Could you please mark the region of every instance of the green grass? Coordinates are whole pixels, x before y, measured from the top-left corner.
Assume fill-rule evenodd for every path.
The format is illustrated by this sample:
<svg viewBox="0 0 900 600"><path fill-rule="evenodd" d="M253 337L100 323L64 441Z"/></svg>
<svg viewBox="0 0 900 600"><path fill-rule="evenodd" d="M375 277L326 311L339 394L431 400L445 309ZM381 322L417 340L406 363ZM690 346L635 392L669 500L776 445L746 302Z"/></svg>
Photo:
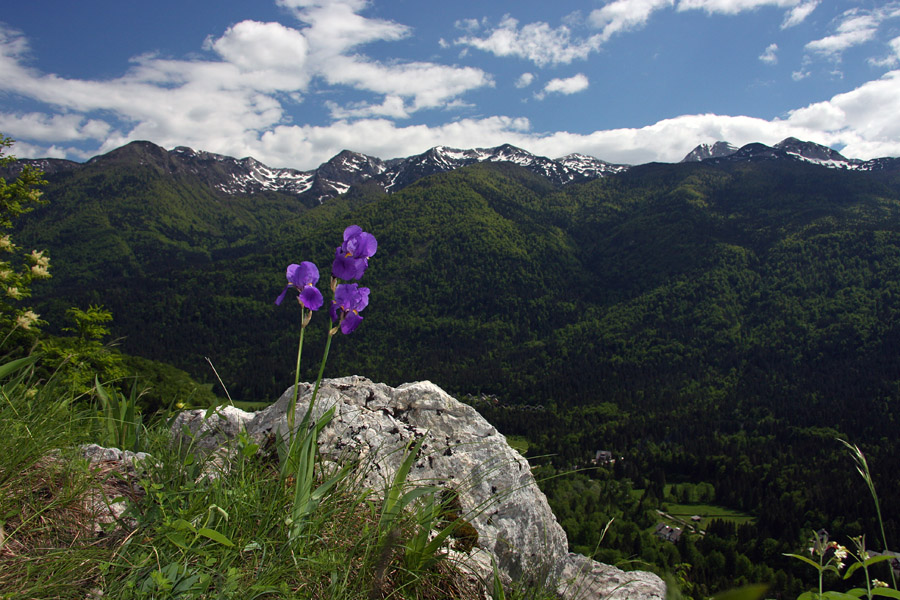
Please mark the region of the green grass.
<svg viewBox="0 0 900 600"><path fill-rule="evenodd" d="M701 530L705 530L711 521L718 519L732 522L738 525L754 522L754 517L746 513L718 505L705 503L679 503L668 501L661 502L660 510L673 518L667 518L660 515L659 520L674 526L683 528L685 524L696 526ZM645 489L631 489L630 493L632 497L639 499L643 496ZM701 520L697 524L692 521L692 516L700 516ZM672 488L670 483L664 488L666 493ZM646 530L653 532L655 524Z"/></svg>
<svg viewBox="0 0 900 600"><path fill-rule="evenodd" d="M529 440L525 436L517 435L506 435L506 440L509 446L519 452L522 456L526 456L529 448Z"/></svg>
<svg viewBox="0 0 900 600"><path fill-rule="evenodd" d="M718 519L734 522L737 525L754 522L754 518L750 515L731 509L720 506L708 504L682 504L667 502L663 504L662 510L677 520L689 523L693 523L691 517L696 515L702 518L699 524L700 529L705 529L711 520Z"/></svg>
<svg viewBox="0 0 900 600"><path fill-rule="evenodd" d="M393 518L388 536L379 526L383 500L360 485L365 466L356 469L323 497L299 534L286 521L292 510L294 480L279 481L279 456L261 451L247 438L238 439L230 470L210 479L202 477L204 467L187 447L174 447L163 418L147 424L140 441L153 458L131 473L110 463L90 464L80 456L80 444L103 440L103 421L95 407L60 400L51 385L35 385L26 369L0 380L0 436L14 452L0 452L0 600L55 598L154 599L158 598L275 599L326 598L340 600L470 598L476 593L457 565L448 560L420 561L428 567L410 572L404 559L405 549L417 535L417 502ZM106 504L122 500L128 508L121 518L98 524L97 515ZM316 462L316 477L321 481L329 476L329 466ZM536 591L527 590L517 597L546 598Z"/></svg>

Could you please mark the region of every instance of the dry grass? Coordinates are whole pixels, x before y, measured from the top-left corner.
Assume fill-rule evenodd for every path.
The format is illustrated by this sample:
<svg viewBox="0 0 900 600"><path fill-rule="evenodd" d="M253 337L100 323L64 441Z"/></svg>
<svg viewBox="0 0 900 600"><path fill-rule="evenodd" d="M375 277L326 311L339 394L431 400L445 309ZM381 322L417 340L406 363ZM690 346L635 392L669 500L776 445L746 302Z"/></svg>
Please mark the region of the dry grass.
<svg viewBox="0 0 900 600"><path fill-rule="evenodd" d="M31 597L35 590L40 590L40 597L84 597L83 591L99 577L99 563L110 559L129 533L111 513L107 501L120 497L124 494L134 496L134 491L120 476L119 465L101 463L90 469L79 468L76 463L49 456L37 460L34 464L6 477L0 491L3 524L0 528L0 589L5 597Z"/></svg>

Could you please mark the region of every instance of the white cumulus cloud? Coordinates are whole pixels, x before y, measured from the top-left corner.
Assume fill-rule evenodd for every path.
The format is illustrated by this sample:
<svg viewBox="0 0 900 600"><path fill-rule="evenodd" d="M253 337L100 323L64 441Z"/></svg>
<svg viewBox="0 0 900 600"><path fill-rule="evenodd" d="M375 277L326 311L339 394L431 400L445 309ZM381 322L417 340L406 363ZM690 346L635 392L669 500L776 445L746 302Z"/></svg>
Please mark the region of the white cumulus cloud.
<svg viewBox="0 0 900 600"><path fill-rule="evenodd" d="M679 0L678 6L678 10L682 11L687 10L703 10L709 13L736 14L746 11L758 9L767 6L773 6L781 8L791 8L801 3L800 0Z"/></svg>
<svg viewBox="0 0 900 600"><path fill-rule="evenodd" d="M515 86L518 88L524 88L529 86L534 80L536 76L532 73L528 72L524 72L516 79Z"/></svg>
<svg viewBox="0 0 900 600"><path fill-rule="evenodd" d="M833 56L838 55L848 48L870 41L875 37L879 23L874 14L859 14L853 10L854 14L847 15L837 28L836 33L807 43L805 48L816 53Z"/></svg>
<svg viewBox="0 0 900 600"><path fill-rule="evenodd" d="M337 119L374 117L406 118L416 110L459 107L461 96L472 90L493 85L492 77L480 69L417 61L378 62L361 53L360 46L376 41L390 42L409 36L410 28L391 21L368 18L358 13L369 5L361 0L306 1L302 0L278 0L303 24L300 29L273 22L242 21L202 43L207 56L184 59L163 58L151 52L132 58L129 68L121 76L100 80L71 78L51 73L42 73L27 66L29 48L26 36L0 23L0 75L4 91L48 106L44 116L23 115L4 129L30 142L101 138L100 152L137 139L148 139L165 146L187 145L241 157L251 153L261 134L287 122L285 104L301 102L314 80L322 84L373 96L341 108L333 103L327 107Z"/></svg>
<svg viewBox="0 0 900 600"><path fill-rule="evenodd" d="M296 26L245 20L206 40L203 53L183 59L164 58L151 52L134 58L120 75L104 79L83 79L33 69L27 37L0 24L0 77L4 93L42 107L23 110L4 108L0 114L0 129L22 140L14 149L21 156L85 157L85 140L96 140L96 154L136 139L147 139L167 147L183 145L239 157L253 156L269 165L313 169L347 147L385 159L416 154L438 144L467 148L511 143L549 158L579 152L613 162L636 164L651 161L678 161L698 143L725 140L738 145L756 141L771 144L790 136L843 148L844 155L861 158L900 154L900 126L890 107L900 106L900 69L851 90L770 119L724 114L677 114L642 127L597 130L592 132L534 131L529 120L521 116L485 113L478 118L462 118L456 113L440 124L410 123L416 111L451 111L465 103L467 93L493 87L493 76L478 68L425 61L378 59L366 54L366 44L397 42L414 34L405 24L363 16L370 4L363 0L278 0L298 21ZM557 28L542 22L523 25L508 16L495 27L483 19L461 21L457 45L526 60L542 68L590 58L611 36L641 28L658 12L672 7L726 15L768 7L785 11L782 27L793 27L809 18L820 0L673 0L612 0L580 20L572 18ZM853 44L876 40L883 21L900 15L897 1L877 8L842 12L822 37L805 47L810 56L837 57ZM515 86L539 88L538 96L584 92L592 87L585 73L548 80L527 71L514 80ZM319 99L332 121L311 126L291 119L288 105ZM893 69L900 60L900 39L895 33L872 64ZM759 57L772 64L786 51L771 43ZM806 58L792 77L799 80L810 75ZM352 92L352 101L341 101L338 92ZM588 36L578 36L579 27L593 27Z"/></svg>
<svg viewBox="0 0 900 600"><path fill-rule="evenodd" d="M778 49L778 45L775 43L773 43L768 45L763 53L758 57L761 61L767 64L776 64L778 61L777 53Z"/></svg>
<svg viewBox="0 0 900 600"><path fill-rule="evenodd" d="M886 20L900 17L900 3L894 2L872 9L852 8L842 13L839 18L834 33L806 44L806 50L831 58L839 59L842 53L849 48L869 42L875 39L880 26Z"/></svg>
<svg viewBox="0 0 900 600"><path fill-rule="evenodd" d="M819 4L821 0L807 0L793 7L787 14L781 26L781 29L785 29L796 26L805 21L808 16L814 11Z"/></svg>
<svg viewBox="0 0 900 600"><path fill-rule="evenodd" d="M293 71L303 69L307 60L309 45L303 34L299 31L277 23L264 23L253 21L243 21L231 27L218 39L207 38L207 45L218 53L224 60L236 65L243 70L251 71L269 69Z"/></svg>
<svg viewBox="0 0 900 600"><path fill-rule="evenodd" d="M589 20L592 25L601 30L601 39L606 42L613 34L639 28L644 26L652 13L660 9L674 6L674 0L616 0L592 11L589 16Z"/></svg>
<svg viewBox="0 0 900 600"><path fill-rule="evenodd" d="M599 36L592 36L585 39L573 37L570 27L564 25L554 28L544 22L535 22L520 27L517 19L507 15L496 28L483 37L471 35L458 38L454 43L475 48L501 56L512 56L526 59L539 66L567 64L577 59L586 59L590 53L597 50L601 43Z"/></svg>
<svg viewBox="0 0 900 600"><path fill-rule="evenodd" d="M551 80L544 86L543 91L546 93L557 93L565 95L569 95L586 90L589 86L589 80L584 74L580 73L568 78L556 78Z"/></svg>
<svg viewBox="0 0 900 600"><path fill-rule="evenodd" d="M14 138L24 136L35 141L48 141L53 142L66 141L70 142L87 139L102 140L110 133L110 125L102 120L92 119L86 119L82 116L74 114L60 115L49 115L42 113L31 112L23 114L0 114L0 130L5 134Z"/></svg>
<svg viewBox="0 0 900 600"><path fill-rule="evenodd" d="M896 67L900 61L900 36L891 39L888 45L890 49L890 54L881 58L871 58L867 61L873 66L878 67Z"/></svg>
<svg viewBox="0 0 900 600"><path fill-rule="evenodd" d="M587 37L576 37L568 25L553 27L544 21L522 25L512 15L506 15L497 27L478 35L485 27L485 22L472 19L457 22L457 27L465 30L470 34L454 40L456 44L479 49L503 57L509 56L529 60L539 67L570 63L575 60L585 60L593 52L599 51L602 46L615 35L643 28L655 12L677 6L677 11L702 10L710 14L725 14L732 15L769 6L788 9L782 28L791 27L803 22L814 10L821 0L676 0L651 0L611 0L588 14L586 23L601 32Z"/></svg>

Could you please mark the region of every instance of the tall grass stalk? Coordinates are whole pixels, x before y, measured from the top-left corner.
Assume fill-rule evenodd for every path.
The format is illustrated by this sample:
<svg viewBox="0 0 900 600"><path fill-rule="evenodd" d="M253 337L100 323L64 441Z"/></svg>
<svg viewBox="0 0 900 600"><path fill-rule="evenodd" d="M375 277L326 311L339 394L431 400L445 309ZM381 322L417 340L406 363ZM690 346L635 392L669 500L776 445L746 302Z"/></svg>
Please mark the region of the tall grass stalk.
<svg viewBox="0 0 900 600"><path fill-rule="evenodd" d="M889 554L889 547L886 535L878 496L875 489L874 480L872 476L865 456L858 446L838 438L838 441L842 443L848 450L855 463L856 469L865 482L873 499L883 544L883 553ZM897 580L893 568L888 567L894 589L897 590Z"/></svg>

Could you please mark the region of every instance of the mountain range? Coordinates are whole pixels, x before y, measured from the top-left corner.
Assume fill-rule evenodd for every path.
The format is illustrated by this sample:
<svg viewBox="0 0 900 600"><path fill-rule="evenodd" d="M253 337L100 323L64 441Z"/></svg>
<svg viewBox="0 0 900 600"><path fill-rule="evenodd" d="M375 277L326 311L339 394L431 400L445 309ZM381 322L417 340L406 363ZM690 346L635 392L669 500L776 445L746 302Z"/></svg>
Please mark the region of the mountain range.
<svg viewBox="0 0 900 600"><path fill-rule="evenodd" d="M138 141L91 159L83 164L65 160L51 159L23 160L20 164L32 164L50 175L87 167L98 167L130 161L153 165L162 171L173 175L190 174L201 179L215 192L227 195L242 195L266 192L286 193L319 203L344 193L353 185L369 183L388 193L396 192L425 176L450 171L478 162L507 162L520 165L558 184L585 181L628 169L627 165L615 165L581 154L573 154L554 160L534 155L526 151L507 144L496 147L462 150L439 146L415 156L386 160L347 150L341 152L311 172L287 168L271 168L250 157L239 159L180 146L168 151L149 142Z"/></svg>
<svg viewBox="0 0 900 600"><path fill-rule="evenodd" d="M324 376L359 374L390 385L426 379L471 402L503 433L526 435L532 452L569 468L587 463L600 448L616 453L616 480L634 480L644 508L656 507L672 484L707 482L715 488L715 503L749 512L755 519L733 534L750 561L775 565L823 526L837 537L867 533L872 540L871 500L835 437L863 447L879 488L888 540L900 538L900 443L897 439L900 372L900 172L896 157L858 162L820 146L789 139L777 145L701 146L679 163L652 163L589 174L593 158L537 159L508 146L482 151L434 150L393 163L346 151L310 173L268 168L256 162L137 142L84 163L37 161L47 173L46 204L19 218L12 236L21 248L48 249L52 279L34 282L28 304L57 331L67 326L67 308L102 305L113 313L112 334L124 352L175 365L237 401L271 402L293 381L301 313L292 301L275 307L288 264L308 260L320 266L320 288L327 297L330 264L345 227L355 223L378 238L378 249L360 283L371 290L361 326L350 335L335 335ZM306 330L300 378L314 380L331 320L319 310ZM706 573L720 573L730 586L735 580L724 557ZM631 557L630 534L609 540ZM725 553L711 535L703 553ZM635 531L653 526L653 520L627 524Z"/></svg>
<svg viewBox="0 0 900 600"><path fill-rule="evenodd" d="M178 147L169 151L146 141L138 141L81 163L57 159L23 160L20 164L31 164L50 174L133 161L149 164L172 175L189 174L200 179L216 193L227 195L243 195L271 192L290 194L302 199L308 204L320 203L347 192L351 186L367 183L387 193L396 193L425 176L451 171L480 162L506 162L519 165L557 185L580 183L626 171L632 165L614 164L586 155L574 153L557 159L542 157L508 144L496 147L460 150L443 146L434 147L419 155L385 160L348 150L343 151L312 171L269 167L250 157L240 159L186 147ZM845 158L835 150L818 144L789 138L771 147L757 143L738 148L725 141L698 145L681 162L718 161L745 161L775 159L797 160L834 168L853 170L900 169L900 158L882 158L865 161Z"/></svg>
<svg viewBox="0 0 900 600"><path fill-rule="evenodd" d="M834 149L816 143L803 141L790 137L770 147L759 143L754 143L738 148L726 142L717 142L713 145L701 144L685 157L682 162L695 162L708 160L714 163L780 159L801 161L836 169L867 171L892 170L900 169L900 159L889 157L878 158L865 161L853 158L846 158Z"/></svg>

